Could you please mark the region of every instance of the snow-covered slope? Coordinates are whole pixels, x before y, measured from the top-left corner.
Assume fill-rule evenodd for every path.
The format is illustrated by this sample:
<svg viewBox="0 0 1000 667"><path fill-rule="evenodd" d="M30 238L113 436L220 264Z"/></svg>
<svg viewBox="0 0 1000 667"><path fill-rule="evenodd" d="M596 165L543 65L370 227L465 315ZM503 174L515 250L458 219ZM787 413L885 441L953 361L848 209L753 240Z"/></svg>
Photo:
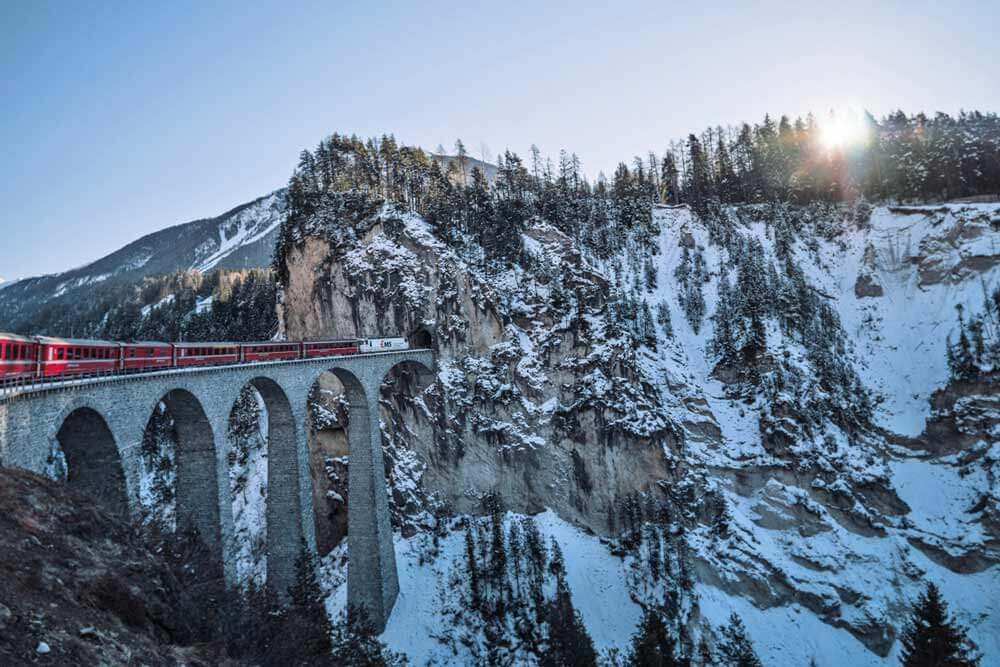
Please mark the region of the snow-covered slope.
<svg viewBox="0 0 1000 667"><path fill-rule="evenodd" d="M957 335L957 306L963 307L966 315L980 312L987 295L1000 284L1000 207L988 204L927 207L877 208L866 227L841 239L845 243L822 243L811 276L818 286L835 296L843 325L856 342L856 350L860 358L859 371L868 386L878 391L886 400L878 414L879 422L894 432L912 437L921 433L930 410L929 395L948 381L945 347L946 339Z"/></svg>
<svg viewBox="0 0 1000 667"><path fill-rule="evenodd" d="M685 208L657 210L660 230L657 289L648 291L649 302L663 301L671 305L674 339L660 335L661 359L647 367L670 390L664 398L689 433L690 453L711 474L730 506L737 537L721 542L700 528L690 540L703 565L699 594L706 617L718 623L733 609L739 610L771 664L803 664L815 656L819 664L874 664L892 663L900 645L895 640L911 601L928 579L937 582L987 658L984 664L1000 663L1000 620L997 536L982 508L996 502L999 487L985 441L965 457L934 457L920 450L920 441L912 441L911 449L891 445L902 436L919 436L931 414L930 395L948 384L945 342L957 329L956 304L968 315L982 310L985 296L1000 284L1000 207L993 205L952 205L927 208L876 208L869 217L850 211L831 211L800 223L791 251L810 288L834 308L848 340L843 356L874 397L873 425L890 433L888 440L874 431L844 430L834 409L811 429L793 431L792 457L761 436L774 425L774 399L735 400L717 373L709 342L715 336L718 281L735 258L711 236L704 223ZM696 334L674 296L685 289L674 277L685 247L704 256L706 316ZM775 238L781 229L771 211L767 216L749 215L737 233L760 242L768 263L775 263ZM766 346L785 369L811 368L803 359L802 344L769 324ZM717 427L721 438L705 438L704 419Z"/></svg>

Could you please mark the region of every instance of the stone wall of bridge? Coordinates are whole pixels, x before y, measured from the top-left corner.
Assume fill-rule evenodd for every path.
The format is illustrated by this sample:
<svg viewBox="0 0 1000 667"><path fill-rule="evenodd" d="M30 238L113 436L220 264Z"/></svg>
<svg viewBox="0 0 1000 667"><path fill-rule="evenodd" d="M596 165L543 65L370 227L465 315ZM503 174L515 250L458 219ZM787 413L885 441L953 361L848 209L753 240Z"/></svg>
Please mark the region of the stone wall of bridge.
<svg viewBox="0 0 1000 667"><path fill-rule="evenodd" d="M387 373L396 365L409 362L433 368L431 351L412 350L345 357L177 370L47 385L0 398L0 464L52 475L54 471L53 453L61 451L67 464L66 480L101 500L113 510L138 513L142 441L148 421L159 403L165 402L176 423L177 519L190 521L221 560L228 582L235 579L232 502L229 479L227 434L230 414L243 386L252 383L265 401L268 417L267 584L279 593L286 590L294 575L294 564L303 540L315 552L315 530L306 428L309 391L322 373L333 372L343 384L349 405L348 600L351 605L364 606L379 627L385 623L399 592L382 455L378 411L379 389Z"/></svg>

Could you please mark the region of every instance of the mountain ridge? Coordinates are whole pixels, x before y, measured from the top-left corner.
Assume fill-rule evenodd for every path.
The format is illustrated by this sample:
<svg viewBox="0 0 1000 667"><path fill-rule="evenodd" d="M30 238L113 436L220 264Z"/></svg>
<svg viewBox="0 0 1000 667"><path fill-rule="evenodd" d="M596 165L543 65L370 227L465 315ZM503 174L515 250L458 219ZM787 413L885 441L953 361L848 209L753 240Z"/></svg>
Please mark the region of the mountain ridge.
<svg viewBox="0 0 1000 667"><path fill-rule="evenodd" d="M31 277L4 284L0 299L0 329L18 330L30 325L32 318L43 308L92 297L94 289L126 284L138 284L144 277L190 270L201 271L267 267L270 263L277 233L287 209L286 188L280 188L253 200L240 204L219 215L170 226L143 236L115 251L83 266L58 273Z"/></svg>

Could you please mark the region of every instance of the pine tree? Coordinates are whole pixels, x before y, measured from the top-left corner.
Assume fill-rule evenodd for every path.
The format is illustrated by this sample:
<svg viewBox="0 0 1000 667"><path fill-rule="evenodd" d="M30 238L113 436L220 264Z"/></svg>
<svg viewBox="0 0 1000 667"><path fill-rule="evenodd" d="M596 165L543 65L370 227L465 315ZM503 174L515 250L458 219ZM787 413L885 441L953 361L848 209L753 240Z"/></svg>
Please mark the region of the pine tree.
<svg viewBox="0 0 1000 667"><path fill-rule="evenodd" d="M666 337L671 339L673 336L672 324L669 306L666 302L660 301L656 307L656 320L663 330Z"/></svg>
<svg viewBox="0 0 1000 667"><path fill-rule="evenodd" d="M509 583L507 577L507 557L504 532L503 513L499 501L491 516L491 532L490 577L497 614L502 620L506 610L506 601L510 598Z"/></svg>
<svg viewBox="0 0 1000 667"><path fill-rule="evenodd" d="M926 589L913 605L910 619L901 636L902 650L900 662L905 667L976 667L979 663L979 657L975 655L975 645L968 637L965 630L950 617L946 603L941 596L939 589L933 582L929 582Z"/></svg>
<svg viewBox="0 0 1000 667"><path fill-rule="evenodd" d="M579 614L574 608L569 588L565 580L565 571L557 542L553 540L554 552L552 570L556 577L556 594L554 600L549 604L547 617L549 629L548 641L540 657L540 664L544 667L558 667L597 666L597 657L592 640Z"/></svg>
<svg viewBox="0 0 1000 667"><path fill-rule="evenodd" d="M720 649L724 663L728 667L763 667L754 650L743 623L739 616L734 611L730 616L728 624L721 631L723 639Z"/></svg>
<svg viewBox="0 0 1000 667"><path fill-rule="evenodd" d="M716 662L706 637L703 632L698 645L698 658L700 667L713 667L716 663Z"/></svg>
<svg viewBox="0 0 1000 667"><path fill-rule="evenodd" d="M287 647L285 651L291 650L303 656L319 656L328 654L331 648L331 626L325 607L323 594L316 574L314 557L303 538L300 543L300 551L295 563L295 577L289 589L289 605L284 615L283 631L280 643Z"/></svg>
<svg viewBox="0 0 1000 667"><path fill-rule="evenodd" d="M646 607L640 625L632 640L632 647L629 656L629 664L638 667L673 667L681 664L675 656L674 642L668 635L666 627L659 613Z"/></svg>
<svg viewBox="0 0 1000 667"><path fill-rule="evenodd" d="M347 618L335 628L332 652L328 660L321 663L344 667L390 667L407 665L404 657L391 651L379 640L377 631L364 609L348 609Z"/></svg>
<svg viewBox="0 0 1000 667"><path fill-rule="evenodd" d="M968 336L961 303L955 307L958 313L959 329L959 340L953 347L949 339L947 344L948 364L953 379L966 381L974 379L978 375L979 371L975 361L975 357L972 346Z"/></svg>
<svg viewBox="0 0 1000 667"><path fill-rule="evenodd" d="M470 601L473 609L479 609L482 601L479 580L479 568L477 563L475 542L472 530L471 522L466 525L465 538L465 547L466 569L468 577L470 589Z"/></svg>

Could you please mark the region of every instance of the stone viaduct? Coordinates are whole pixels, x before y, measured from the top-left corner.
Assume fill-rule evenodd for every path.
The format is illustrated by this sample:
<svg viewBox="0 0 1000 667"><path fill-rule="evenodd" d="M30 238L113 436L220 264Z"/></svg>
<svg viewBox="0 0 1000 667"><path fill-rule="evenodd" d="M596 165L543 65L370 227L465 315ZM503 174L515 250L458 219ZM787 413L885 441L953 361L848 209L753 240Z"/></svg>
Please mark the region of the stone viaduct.
<svg viewBox="0 0 1000 667"><path fill-rule="evenodd" d="M43 474L51 470L53 452L63 451L68 483L95 496L113 509L136 514L140 508L141 445L148 421L159 403L164 402L176 422L177 517L188 517L223 564L227 581L235 583L232 501L229 477L227 430L233 406L243 386L253 383L265 402L268 419L268 486L266 513L268 586L283 593L294 578L294 565L303 540L315 554L315 524L306 430L309 392L322 372L333 372L341 382L350 406L348 482L348 604L365 607L376 626L384 628L399 591L383 464L378 404L380 387L387 373L399 365L412 369L419 382L428 382L434 355L428 350L410 350L340 357L181 369L41 385L0 397L0 465L25 468Z"/></svg>

